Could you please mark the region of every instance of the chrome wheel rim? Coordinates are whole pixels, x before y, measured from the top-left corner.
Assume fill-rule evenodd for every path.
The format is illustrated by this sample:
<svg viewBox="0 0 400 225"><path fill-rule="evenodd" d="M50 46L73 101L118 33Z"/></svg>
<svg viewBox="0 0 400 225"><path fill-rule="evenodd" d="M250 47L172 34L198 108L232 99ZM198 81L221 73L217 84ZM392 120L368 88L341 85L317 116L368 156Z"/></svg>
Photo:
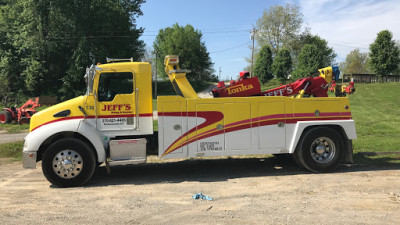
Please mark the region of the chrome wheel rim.
<svg viewBox="0 0 400 225"><path fill-rule="evenodd" d="M63 150L59 152L58 152L54 158L53 161L52 166L55 173L56 174L60 177L64 179L69 179L73 178L77 176L81 173L83 166L83 162L82 158L79 153L73 150Z"/></svg>
<svg viewBox="0 0 400 225"><path fill-rule="evenodd" d="M312 158L315 162L322 163L327 163L331 162L333 158L334 158L336 153L336 149L335 145L332 140L326 137L320 137L313 141L311 145L310 151Z"/></svg>

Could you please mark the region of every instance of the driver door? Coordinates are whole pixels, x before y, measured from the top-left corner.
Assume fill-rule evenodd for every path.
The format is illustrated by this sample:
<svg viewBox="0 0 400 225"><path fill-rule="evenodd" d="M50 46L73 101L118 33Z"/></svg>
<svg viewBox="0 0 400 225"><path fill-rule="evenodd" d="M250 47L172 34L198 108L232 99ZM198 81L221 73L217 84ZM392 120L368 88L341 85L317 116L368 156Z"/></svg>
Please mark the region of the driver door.
<svg viewBox="0 0 400 225"><path fill-rule="evenodd" d="M98 129L108 136L120 136L129 135L136 128L135 119L135 111L136 107L135 102L135 83L134 74L131 72L104 72L100 74L98 86L98 95L96 107L97 115L96 125Z"/></svg>

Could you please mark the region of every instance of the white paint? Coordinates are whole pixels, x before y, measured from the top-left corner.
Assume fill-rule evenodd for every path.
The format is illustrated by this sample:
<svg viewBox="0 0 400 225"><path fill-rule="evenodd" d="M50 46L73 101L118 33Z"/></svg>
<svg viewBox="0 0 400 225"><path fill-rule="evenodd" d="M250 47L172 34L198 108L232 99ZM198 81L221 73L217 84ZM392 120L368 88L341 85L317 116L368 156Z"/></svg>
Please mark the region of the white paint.
<svg viewBox="0 0 400 225"><path fill-rule="evenodd" d="M255 127L221 134L198 140L190 144L188 148L184 147L178 154L168 154L162 158L174 158L193 157L204 156L208 157L217 156L242 155L265 154L277 154L282 153L283 150L288 150L289 153L293 153L298 142L305 128L312 126L337 125L342 127L348 138L352 140L357 138L354 121L352 120L324 120L319 121L301 121L294 124L287 124L283 127L280 127L276 124L259 127ZM229 138L230 146L241 146L245 143L249 143L246 148L236 149L232 147L226 149L226 143L223 149L213 150L200 150L200 143L208 142L213 143L223 140L227 141L227 135ZM164 123L159 125L159 128L166 124L172 125L167 120L173 121L173 119L169 117L158 117ZM164 144L159 146L159 155L161 156L169 145L168 146ZM160 136L167 135L168 137L168 133L162 133L161 131ZM171 136L170 144L174 141ZM165 137L160 137L160 139L165 139Z"/></svg>

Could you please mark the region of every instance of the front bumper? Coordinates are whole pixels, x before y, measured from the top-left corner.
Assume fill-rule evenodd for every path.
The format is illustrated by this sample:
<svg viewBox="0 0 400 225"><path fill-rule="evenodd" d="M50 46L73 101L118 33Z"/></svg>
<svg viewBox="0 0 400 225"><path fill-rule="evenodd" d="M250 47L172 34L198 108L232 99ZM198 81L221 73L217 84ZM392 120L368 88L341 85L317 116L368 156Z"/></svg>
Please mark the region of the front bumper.
<svg viewBox="0 0 400 225"><path fill-rule="evenodd" d="M23 155L23 168L28 169L35 169L36 167L37 152L31 152L27 151L26 153L24 150Z"/></svg>

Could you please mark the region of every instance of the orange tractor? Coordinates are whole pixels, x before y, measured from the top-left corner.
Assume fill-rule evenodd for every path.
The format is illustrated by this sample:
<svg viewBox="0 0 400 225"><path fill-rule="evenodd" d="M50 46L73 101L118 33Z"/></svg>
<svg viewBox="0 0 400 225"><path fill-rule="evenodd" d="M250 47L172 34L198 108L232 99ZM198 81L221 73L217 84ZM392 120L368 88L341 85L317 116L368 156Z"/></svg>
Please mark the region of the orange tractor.
<svg viewBox="0 0 400 225"><path fill-rule="evenodd" d="M39 103L39 97L37 97L33 100L34 99L29 99L24 105L19 108L12 107L8 108L3 108L3 109L0 113L0 123L2 124L6 124L10 123L14 121L20 124L28 124L32 115L36 113L36 109L44 103Z"/></svg>

